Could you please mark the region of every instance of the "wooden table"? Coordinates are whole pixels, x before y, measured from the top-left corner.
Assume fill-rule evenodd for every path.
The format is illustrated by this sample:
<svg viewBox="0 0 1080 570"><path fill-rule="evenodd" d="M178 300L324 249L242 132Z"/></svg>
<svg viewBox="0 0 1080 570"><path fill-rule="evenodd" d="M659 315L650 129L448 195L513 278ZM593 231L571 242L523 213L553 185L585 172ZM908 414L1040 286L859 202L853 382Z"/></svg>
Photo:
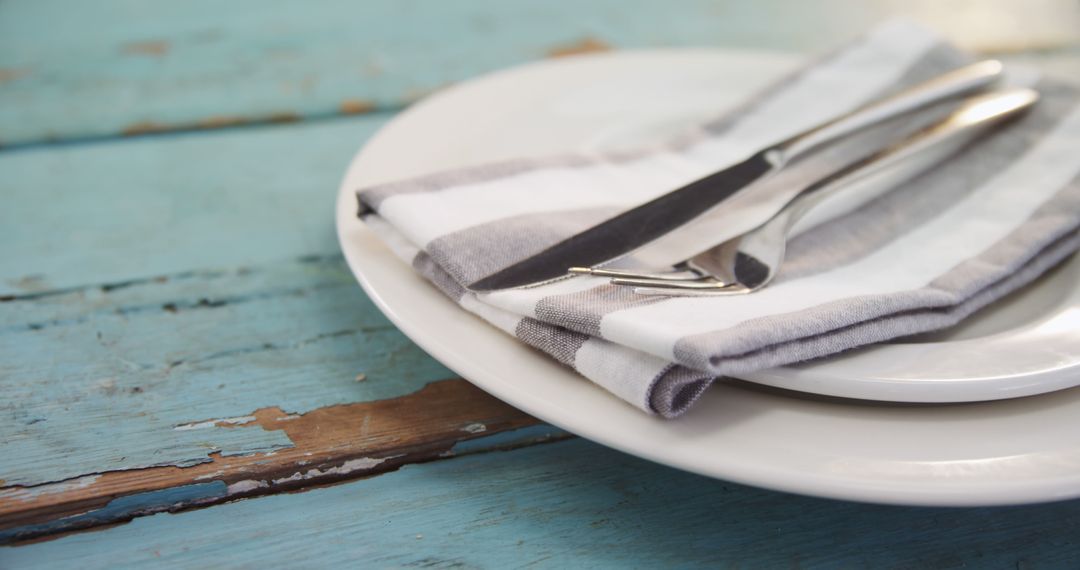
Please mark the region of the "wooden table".
<svg viewBox="0 0 1080 570"><path fill-rule="evenodd" d="M833 0L819 3L701 0L630 5L614 0L578 2L277 2L4 0L0 10L0 437L0 568L116 567L154 561L180 567L311 566L473 568L532 567L1075 567L1080 554L1080 502L983 509L901 508L806 498L701 478L615 452L545 425L474 388L411 344L368 300L342 262L331 221L337 182L353 152L395 113L425 94L479 73L534 59L608 49L665 46L714 46L820 52L888 14L901 12L924 19L970 48L1076 77L1080 71L1080 18L1076 2L1047 0L1017 8L1003 1L950 3Z"/></svg>

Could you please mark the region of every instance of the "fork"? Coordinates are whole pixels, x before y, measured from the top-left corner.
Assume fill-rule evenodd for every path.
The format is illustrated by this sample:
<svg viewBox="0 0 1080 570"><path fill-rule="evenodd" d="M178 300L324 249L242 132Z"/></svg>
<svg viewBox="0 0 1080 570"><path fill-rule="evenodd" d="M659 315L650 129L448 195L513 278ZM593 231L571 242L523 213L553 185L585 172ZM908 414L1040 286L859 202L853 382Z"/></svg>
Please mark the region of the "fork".
<svg viewBox="0 0 1080 570"><path fill-rule="evenodd" d="M770 219L752 230L727 240L673 267L673 271L661 273L645 273L614 269L573 267L571 273L610 277L613 284L636 287L635 292L648 295L733 295L750 293L767 285L776 275L785 255L788 236L797 223L820 205L841 194L859 199L860 204L869 200L924 171L953 153L990 128L1027 109L1037 101L1039 95L1034 90L1021 88L1003 90L969 98L943 120L804 188Z"/></svg>

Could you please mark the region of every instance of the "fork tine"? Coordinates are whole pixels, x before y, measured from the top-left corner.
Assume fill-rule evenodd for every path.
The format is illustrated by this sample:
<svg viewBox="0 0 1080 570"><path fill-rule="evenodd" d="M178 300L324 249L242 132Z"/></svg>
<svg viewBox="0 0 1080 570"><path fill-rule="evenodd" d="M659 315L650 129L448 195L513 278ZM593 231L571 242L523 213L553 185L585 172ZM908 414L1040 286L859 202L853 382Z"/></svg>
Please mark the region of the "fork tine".
<svg viewBox="0 0 1080 570"><path fill-rule="evenodd" d="M612 284L648 288L666 288L682 290L694 290L703 291L716 290L738 286L732 283L726 283L711 277L707 277L695 280L686 280L676 281L665 279L639 278L629 278L618 277L610 279Z"/></svg>
<svg viewBox="0 0 1080 570"><path fill-rule="evenodd" d="M738 295L748 293L752 291L751 289L734 284L711 289L696 289L658 286L640 287L635 287L633 290L635 294L646 296L672 296L687 297L710 296L721 296Z"/></svg>
<svg viewBox="0 0 1080 570"><path fill-rule="evenodd" d="M679 282L691 282L711 279L711 278L693 271L689 270L667 273L652 273L636 272L625 270L619 270L598 268L578 267L571 267L568 272L576 274L584 274L602 277L609 277L619 279L623 278L628 279L643 279L661 281L666 283Z"/></svg>

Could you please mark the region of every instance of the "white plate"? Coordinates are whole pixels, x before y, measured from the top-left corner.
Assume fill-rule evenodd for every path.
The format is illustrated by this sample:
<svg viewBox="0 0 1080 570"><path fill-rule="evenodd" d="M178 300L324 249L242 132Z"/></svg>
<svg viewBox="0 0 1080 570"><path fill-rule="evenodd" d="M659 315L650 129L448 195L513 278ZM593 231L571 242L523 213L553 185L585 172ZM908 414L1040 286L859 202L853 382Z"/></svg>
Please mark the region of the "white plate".
<svg viewBox="0 0 1080 570"><path fill-rule="evenodd" d="M338 235L348 263L371 298L408 336L443 363L490 393L534 415L577 434L648 459L717 478L814 495L897 504L974 505L1025 503L1080 496L1080 389L992 402L943 405L897 404L807 396L734 382L717 385L682 419L666 421L647 416L459 308L393 256L355 217L354 188L453 167L530 154L626 145L678 129L723 110L798 63L785 55L707 50L674 50L617 53L542 62L486 76L441 92L396 117L355 157L340 190L337 207ZM821 362L754 374L753 381L826 394L920 401L1002 398L1054 390L1078 383L1080 356L1080 262L1074 259L1048 279L946 336L880 346Z"/></svg>

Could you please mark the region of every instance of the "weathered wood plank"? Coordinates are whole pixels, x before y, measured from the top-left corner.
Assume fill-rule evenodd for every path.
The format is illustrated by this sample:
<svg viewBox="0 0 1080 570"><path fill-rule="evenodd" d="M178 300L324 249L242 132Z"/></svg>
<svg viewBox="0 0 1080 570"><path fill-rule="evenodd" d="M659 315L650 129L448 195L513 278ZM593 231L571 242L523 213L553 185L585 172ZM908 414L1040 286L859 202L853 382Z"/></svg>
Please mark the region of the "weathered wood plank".
<svg viewBox="0 0 1080 570"><path fill-rule="evenodd" d="M390 398L414 392L429 382L455 376L423 353L387 321L362 292L337 257L316 261L307 260L209 275L147 282L105 292L95 288L30 300L16 300L0 304L0 384L7 395L0 418L0 455L20 458L0 465L0 479L8 485L37 485L102 472L165 465L185 466L210 461L209 454L236 455L274 451L293 445L284 432L261 429L256 422L242 429L228 426L249 423L255 411L276 406L288 413L301 413L328 406ZM354 380L362 372L366 381Z"/></svg>
<svg viewBox="0 0 1080 570"><path fill-rule="evenodd" d="M100 4L12 1L0 3L0 143L76 139L368 113L357 118L217 133L10 150L0 153L0 233L0 387L7 397L0 407L0 456L16 459L0 466L0 536L26 536L115 522L139 515L381 472L456 451L481 450L559 434L465 385L413 346L372 307L337 258L330 212L336 184L351 153L389 116L378 109L393 109L443 84L518 61L616 47L695 44L815 48L861 29L865 14L840 21L827 15L852 4L833 0L823 9L785 5L796 17L777 27L772 8L693 0L675 6L627 8L614 0L594 0L569 11L536 1L512 6L483 0L448 8L397 3L320 3L272 6L248 0L213 18L207 1L151 4L109 0ZM1042 9L1029 14L1062 14L1036 34L982 47L1007 50L1041 47L1061 69L1075 69L1076 58L1068 50L1071 12Z"/></svg>
<svg viewBox="0 0 1080 570"><path fill-rule="evenodd" d="M18 460L0 463L0 535L10 537L111 522L139 514L375 472L446 453L456 442L511 432L507 437L535 437L517 430L535 421L464 384L453 373L424 354L389 323L364 295L338 255L330 211L340 173L357 146L384 120L379 115L334 122L0 153L0 180L9 206L1 211L0 270L10 286L0 298L0 387L7 396L0 406L0 455Z"/></svg>
<svg viewBox="0 0 1080 570"><path fill-rule="evenodd" d="M389 471L405 464L565 437L563 431L547 426L495 399L462 380L448 380L429 384L416 393L391 399L322 407L302 414L288 413L277 407L258 409L249 423L229 428L239 430L249 428L283 432L292 446L269 453L234 456L211 455L209 462L184 468L162 467L109 472L49 485L0 489L0 543L121 521L155 512L205 505L246 496L271 493Z"/></svg>
<svg viewBox="0 0 1080 570"><path fill-rule="evenodd" d="M383 114L341 120L83 145L69 145L0 152L0 193L5 197L0 216L0 296L28 294L93 284L110 285L190 271L253 266L339 252L333 225L333 207L340 178L355 151L387 119Z"/></svg>
<svg viewBox="0 0 1080 570"><path fill-rule="evenodd" d="M337 255L226 271L204 271L145 280L111 288L90 287L0 302L0 387L8 396L0 407L0 456L18 459L0 464L0 540L122 520L138 514L268 492L392 469L404 463L432 459L450 451L457 442L509 432L512 438L552 436L552 427L541 434L515 431L535 424L535 420L458 380L431 383L454 375L422 352L387 321L363 294ZM507 443L480 441L481 448Z"/></svg>
<svg viewBox="0 0 1080 570"><path fill-rule="evenodd" d="M214 0L67 2L63 0L8 0L0 4L0 145L42 141L219 127L395 109L436 88L487 71L543 57L609 47L722 46L817 51L856 34L871 23L894 14L919 18L974 49L998 51L1059 48L1076 42L1080 11L1071 0L1045 0L1019 11L1007 0L962 3L838 0L810 3L793 1L681 0L677 2L627 4L619 0L591 0L570 6L538 0L511 3L488 0L443 3L331 0L298 3L234 0L226 11Z"/></svg>
<svg viewBox="0 0 1080 570"><path fill-rule="evenodd" d="M206 509L140 518L126 525L0 550L0 565L10 569L63 567L124 568L150 564L189 568L202 567L255 568L268 566L490 568L938 568L1070 568L1080 554L1080 501L1023 507L960 509L877 506L793 496L711 480L655 465L579 439L499 453L490 453L406 467L396 472L336 486L235 502Z"/></svg>

